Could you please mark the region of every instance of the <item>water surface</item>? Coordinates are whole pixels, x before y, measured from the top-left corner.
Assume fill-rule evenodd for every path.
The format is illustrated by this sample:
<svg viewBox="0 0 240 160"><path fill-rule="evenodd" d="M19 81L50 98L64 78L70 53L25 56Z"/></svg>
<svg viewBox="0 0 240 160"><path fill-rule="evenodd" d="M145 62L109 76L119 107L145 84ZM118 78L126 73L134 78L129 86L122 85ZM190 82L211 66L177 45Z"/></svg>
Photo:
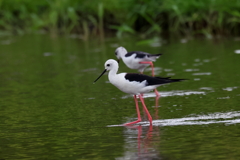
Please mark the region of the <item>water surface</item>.
<svg viewBox="0 0 240 160"><path fill-rule="evenodd" d="M183 159L239 159L240 155L240 104L240 75L239 70L240 66L239 42L233 38L212 40L206 39L160 40L151 44L140 42L141 39L128 38L122 39L109 38L102 42L95 39L87 42L77 38L65 37L58 37L52 38L47 35L34 34L14 37L0 37L0 155L0 159L104 159L114 159L119 160L132 159L166 159L170 160ZM103 76L97 83L93 84L93 82L103 70L103 65L107 59L115 58L114 53L117 46L124 46L130 51L137 50L146 51L150 53L164 53L155 64L156 74L162 76L170 76L174 78L185 78L190 80L162 86L158 88L161 95L161 99L155 99L154 93L145 94L145 102L153 118L153 126L149 126L146 115L142 113L143 121L137 125L126 127L120 125L137 119L134 101L131 95L124 94L108 82L107 75ZM128 68L121 62L119 72L137 72ZM150 68L144 74L151 74Z"/></svg>

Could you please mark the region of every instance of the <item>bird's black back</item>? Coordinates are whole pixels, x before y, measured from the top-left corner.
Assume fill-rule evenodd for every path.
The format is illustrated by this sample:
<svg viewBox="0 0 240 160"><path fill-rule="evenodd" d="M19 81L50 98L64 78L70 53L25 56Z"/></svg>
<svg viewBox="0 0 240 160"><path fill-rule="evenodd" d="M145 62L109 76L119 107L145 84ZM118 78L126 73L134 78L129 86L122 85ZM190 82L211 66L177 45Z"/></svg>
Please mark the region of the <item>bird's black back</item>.
<svg viewBox="0 0 240 160"><path fill-rule="evenodd" d="M139 51L131 51L133 52L129 52L124 56L126 57L133 56L131 55L136 54L135 58L143 58L147 56L148 57L154 57L162 55L163 54L158 53L160 54L150 54L145 52Z"/></svg>
<svg viewBox="0 0 240 160"><path fill-rule="evenodd" d="M125 56L125 57L129 57L133 55L134 54L136 54L135 58L143 58L147 55L145 54L149 54L144 52L138 51L131 51L133 52L128 52Z"/></svg>
<svg viewBox="0 0 240 160"><path fill-rule="evenodd" d="M172 77L165 77L167 78L161 77L153 77L145 75L134 73L127 73L125 76L126 79L130 81L142 82L146 80L147 82L147 86L152 85L156 85L168 83L177 82L184 80L186 79L169 79Z"/></svg>

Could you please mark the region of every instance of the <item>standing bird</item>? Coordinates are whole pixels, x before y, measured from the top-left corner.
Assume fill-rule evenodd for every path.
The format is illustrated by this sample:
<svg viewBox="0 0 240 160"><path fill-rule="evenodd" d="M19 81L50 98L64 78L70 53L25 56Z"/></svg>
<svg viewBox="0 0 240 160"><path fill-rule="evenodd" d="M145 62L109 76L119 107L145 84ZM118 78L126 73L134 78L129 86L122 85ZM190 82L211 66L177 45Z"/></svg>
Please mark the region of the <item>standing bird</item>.
<svg viewBox="0 0 240 160"><path fill-rule="evenodd" d="M126 93L133 94L134 96L138 118L138 120L128 123L124 125L129 125L137 123L141 121L141 118L139 109L138 105L137 96L138 96L148 117L148 119L151 125L152 125L152 118L144 102L142 95L144 93L150 92L150 91L155 89L161 85L166 83L177 82L184 80L185 79L170 79L169 77L165 78L159 77L153 77L141 74L133 73L121 73L117 74L119 66L117 61L113 60L114 59L110 59L105 62L104 67L105 65L105 69L102 73L94 82L95 82L107 71L109 71L108 78L110 82L111 83L115 86L122 91Z"/></svg>
<svg viewBox="0 0 240 160"><path fill-rule="evenodd" d="M140 51L136 51L128 52L127 51L124 47L119 47L115 50L115 54L119 62L121 58L125 64L131 69L137 69L142 75L145 68L151 65L152 71L152 76L154 76L154 67L152 62L156 61L156 59L160 57L161 54L151 54L144 52ZM159 98L159 94L157 90L155 88L155 93Z"/></svg>

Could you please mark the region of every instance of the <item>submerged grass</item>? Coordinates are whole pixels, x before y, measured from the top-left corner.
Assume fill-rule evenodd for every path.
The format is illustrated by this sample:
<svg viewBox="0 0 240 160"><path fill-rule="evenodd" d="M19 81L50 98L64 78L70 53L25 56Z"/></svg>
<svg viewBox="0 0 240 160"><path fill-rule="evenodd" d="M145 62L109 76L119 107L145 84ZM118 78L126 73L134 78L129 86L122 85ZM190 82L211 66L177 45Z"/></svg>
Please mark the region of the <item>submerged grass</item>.
<svg viewBox="0 0 240 160"><path fill-rule="evenodd" d="M186 1L180 0L93 0L89 1L83 0L44 0L40 1L18 0L0 0L0 29L3 31L9 31L13 33L23 33L27 31L38 30L44 30L51 33L78 33L85 39L92 35L99 35L102 37L106 31L115 32L119 38L126 33L133 34L140 33L144 36L166 32L183 35L205 35L206 37L210 37L214 35L230 35L228 34L240 35L240 0L233 0L229 1L223 0L190 0Z"/></svg>

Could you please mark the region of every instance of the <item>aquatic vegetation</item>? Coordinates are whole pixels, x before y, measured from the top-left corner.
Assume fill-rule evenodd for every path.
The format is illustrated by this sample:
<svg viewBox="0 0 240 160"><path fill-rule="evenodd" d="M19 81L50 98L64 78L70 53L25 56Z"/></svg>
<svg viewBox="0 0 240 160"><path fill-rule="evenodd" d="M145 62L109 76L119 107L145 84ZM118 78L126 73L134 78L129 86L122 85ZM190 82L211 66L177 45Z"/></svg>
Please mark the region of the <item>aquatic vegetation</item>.
<svg viewBox="0 0 240 160"><path fill-rule="evenodd" d="M81 0L50 0L40 1L18 0L0 0L0 29L3 31L8 31L20 34L27 31L38 30L43 30L52 33L78 33L85 39L92 35L96 36L97 35L102 36L107 33L115 33L119 38L125 34L134 34L138 33L142 36L147 36L155 34L160 34L164 32L188 36L189 35L204 35L210 38L214 35L227 35L231 34L240 35L240 0L232 0L230 4L227 0L204 0L200 1L196 0L190 0L186 1L178 0L169 0L165 1L157 0L93 0L89 1Z"/></svg>

